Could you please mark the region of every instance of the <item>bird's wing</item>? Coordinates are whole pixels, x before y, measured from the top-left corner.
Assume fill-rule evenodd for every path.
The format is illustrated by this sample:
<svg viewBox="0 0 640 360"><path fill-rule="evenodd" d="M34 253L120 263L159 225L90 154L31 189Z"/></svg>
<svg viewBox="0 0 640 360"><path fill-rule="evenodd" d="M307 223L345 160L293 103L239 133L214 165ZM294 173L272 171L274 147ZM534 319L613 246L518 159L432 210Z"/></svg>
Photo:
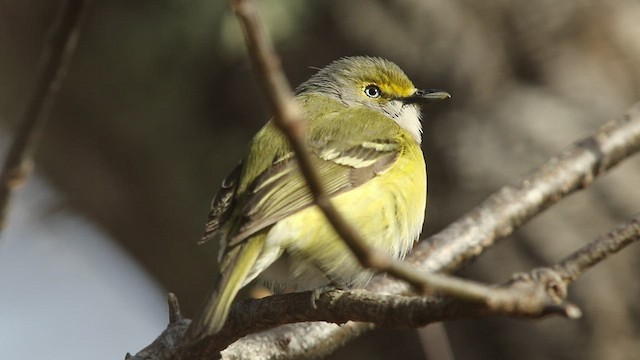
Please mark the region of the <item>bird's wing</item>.
<svg viewBox="0 0 640 360"><path fill-rule="evenodd" d="M201 239L201 243L208 241L231 216L233 211L236 200L236 195L240 176L242 169L242 162L232 170L232 171L222 182L220 189L215 197L212 201L210 210L207 221L205 225L205 231Z"/></svg>
<svg viewBox="0 0 640 360"><path fill-rule="evenodd" d="M296 160L292 154L287 154L265 171L249 186L241 203L240 217L237 230L228 240L227 246L232 247L241 243L249 236L269 226L291 214L299 211L313 204L313 198L301 173ZM329 196L331 197L355 188L369 181L389 168L398 157L399 145L391 140L385 139L362 142L356 145L349 145L330 141L319 146L310 145L313 165Z"/></svg>
<svg viewBox="0 0 640 360"><path fill-rule="evenodd" d="M255 233L294 213L312 205L313 200L287 140L270 121L256 135L252 141L250 149L241 166L233 171L214 200L203 240L218 236L221 242L222 255ZM321 179L329 196L334 196L362 185L389 168L400 155L403 150L401 130L393 121L378 112L362 107L346 109L338 103L332 105L324 102L321 111L309 110L312 105L303 106L307 111L306 143L312 155L313 166Z"/></svg>

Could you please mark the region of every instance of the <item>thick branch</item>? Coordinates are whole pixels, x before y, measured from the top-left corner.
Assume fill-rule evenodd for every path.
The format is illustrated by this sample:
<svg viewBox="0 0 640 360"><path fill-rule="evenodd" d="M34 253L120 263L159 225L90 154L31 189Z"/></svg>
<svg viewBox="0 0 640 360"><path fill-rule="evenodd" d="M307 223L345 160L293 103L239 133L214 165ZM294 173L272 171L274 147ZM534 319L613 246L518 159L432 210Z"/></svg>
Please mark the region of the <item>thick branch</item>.
<svg viewBox="0 0 640 360"><path fill-rule="evenodd" d="M180 351L177 358L204 359L216 357L218 353L240 338L282 325L301 322L318 321L339 324L355 321L364 322L383 327L419 327L435 322L465 318L476 318L499 314L521 317L536 318L551 314L557 314L572 318L580 317L580 311L573 305L563 304L564 300L551 296L548 289L555 289L557 276L522 276L502 287L478 287L487 292L482 298L489 302L471 302L465 299L446 297L404 296L374 293L366 290L355 290L347 291L335 290L324 292L313 302L314 293L310 292L276 295L257 300L249 299L234 304L224 327L220 332Z"/></svg>
<svg viewBox="0 0 640 360"><path fill-rule="evenodd" d="M88 6L88 0L68 0L61 7L47 34L46 41L39 62L34 87L19 121L5 160L0 177L0 230L5 227L11 193L13 189L23 184L28 176L31 168L31 160L50 112L67 70L71 58L75 50L80 33L80 29Z"/></svg>

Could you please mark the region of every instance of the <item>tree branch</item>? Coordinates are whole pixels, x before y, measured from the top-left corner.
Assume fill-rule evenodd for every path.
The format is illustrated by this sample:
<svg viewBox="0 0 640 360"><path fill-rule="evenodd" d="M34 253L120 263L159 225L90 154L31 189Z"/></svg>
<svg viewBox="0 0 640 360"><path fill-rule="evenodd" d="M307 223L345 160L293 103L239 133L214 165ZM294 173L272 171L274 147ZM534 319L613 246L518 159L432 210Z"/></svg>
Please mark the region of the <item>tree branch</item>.
<svg viewBox="0 0 640 360"><path fill-rule="evenodd" d="M633 242L640 240L640 212L630 219L609 232L604 234L594 241L586 245L564 259L557 265L553 268L561 277L565 284L573 281L589 269Z"/></svg>
<svg viewBox="0 0 640 360"><path fill-rule="evenodd" d="M361 290L342 291L334 290L323 293L316 301L316 307L309 301L314 294L307 292L271 296L261 299L248 299L234 305L229 316L229 320L221 332L194 345L179 350L173 358L185 359L215 358L230 344L242 337L281 325L299 322L318 321L341 324L351 321L367 322L380 327L419 327L435 322L460 319L479 318L499 314L521 317L536 318L551 314L559 314L572 318L580 317L580 311L572 305L560 306L567 295L566 286L599 261L640 239L640 214L598 238L551 267L535 269L529 273L516 275L512 280L499 287L493 287L490 296L491 302L483 304L469 302L465 299L453 298L390 295ZM177 300L173 294L169 294L170 325L163 335L146 349L137 354L135 358L143 358L157 353L159 346L168 355L176 351L176 345L189 323L181 318ZM538 307L538 303L544 303L545 307ZM244 357L249 353L243 352Z"/></svg>
<svg viewBox="0 0 640 360"><path fill-rule="evenodd" d="M640 150L640 102L634 105L621 116L606 123L590 136L579 141L558 155L553 157L536 170L511 185L504 186L478 206L438 233L421 242L415 247L407 260L426 271L452 271L481 254L483 250L512 234L513 231L540 213L575 191L587 188L597 178L603 175L617 164Z"/></svg>
<svg viewBox="0 0 640 360"><path fill-rule="evenodd" d="M31 161L42 132L66 73L79 38L84 17L89 4L89 0L68 0L60 8L47 34L44 48L39 61L34 87L19 122L6 156L0 176L0 230L6 226L6 219L12 190L22 185L28 176L31 169Z"/></svg>
<svg viewBox="0 0 640 360"><path fill-rule="evenodd" d="M305 292L271 296L261 299L247 299L233 305L227 322L220 332L180 351L177 358L192 359L203 359L214 358L223 350L240 338L282 325L301 322L320 321L337 324L342 324L352 321L364 322L383 327L419 327L435 322L467 318L476 318L499 314L521 317L536 318L551 314L557 314L572 318L580 317L580 312L574 305L562 304L564 299L549 296L548 290L558 288L555 284L557 277L549 276L522 276L500 287L487 287L486 303L476 302L454 297L445 297L404 296L374 293L364 290L333 290L325 292L312 302L313 292Z"/></svg>

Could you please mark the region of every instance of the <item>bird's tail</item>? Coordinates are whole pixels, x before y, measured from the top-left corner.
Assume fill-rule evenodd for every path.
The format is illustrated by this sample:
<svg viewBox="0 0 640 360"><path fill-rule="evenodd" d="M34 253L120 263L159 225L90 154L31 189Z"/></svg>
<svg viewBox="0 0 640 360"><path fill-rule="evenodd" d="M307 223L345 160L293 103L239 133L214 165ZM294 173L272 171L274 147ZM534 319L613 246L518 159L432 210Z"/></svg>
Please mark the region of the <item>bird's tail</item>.
<svg viewBox="0 0 640 360"><path fill-rule="evenodd" d="M221 274L215 288L208 298L198 317L194 321L189 328L187 336L192 340L197 340L205 336L217 333L223 326L227 318L231 305L239 290L243 287L252 268L256 262L263 248L265 236L257 236L249 240L244 244L238 246L227 254L222 265Z"/></svg>

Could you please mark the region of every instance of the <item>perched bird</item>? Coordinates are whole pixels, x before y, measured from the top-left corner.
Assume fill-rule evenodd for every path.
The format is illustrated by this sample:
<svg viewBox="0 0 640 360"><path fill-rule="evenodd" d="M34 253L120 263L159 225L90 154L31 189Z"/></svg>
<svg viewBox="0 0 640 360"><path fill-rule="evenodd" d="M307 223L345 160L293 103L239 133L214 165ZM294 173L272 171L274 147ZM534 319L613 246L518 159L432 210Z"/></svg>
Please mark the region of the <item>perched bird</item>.
<svg viewBox="0 0 640 360"><path fill-rule="evenodd" d="M448 93L435 90L418 90L398 66L384 59L372 57L346 57L329 64L297 88L295 100L302 108L305 120L305 142L312 155L313 164L335 206L349 223L353 225L368 244L396 258L403 258L420 234L424 219L426 203L426 168L420 145L422 132L419 103L451 97ZM240 289L259 276L270 287L307 290L326 285L362 287L371 279L372 273L362 268L315 205L288 142L270 121L255 135L243 160L223 182L221 188L213 201L203 240L217 239L220 243L219 261L221 274L216 287L198 318L201 336L218 332L225 323L231 304Z"/></svg>

